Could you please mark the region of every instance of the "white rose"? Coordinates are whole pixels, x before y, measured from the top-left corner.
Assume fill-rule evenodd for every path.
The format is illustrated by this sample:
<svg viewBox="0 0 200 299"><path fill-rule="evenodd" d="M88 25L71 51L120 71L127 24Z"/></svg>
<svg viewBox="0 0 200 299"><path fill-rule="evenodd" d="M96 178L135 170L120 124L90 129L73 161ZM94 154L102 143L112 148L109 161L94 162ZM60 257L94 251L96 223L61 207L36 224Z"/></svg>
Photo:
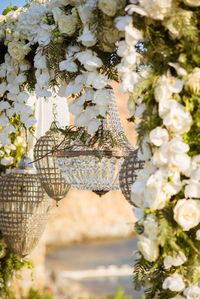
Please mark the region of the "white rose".
<svg viewBox="0 0 200 299"><path fill-rule="evenodd" d="M200 285L199 287L196 283L196 285L191 285L185 289L183 293L186 297L188 299L200 299Z"/></svg>
<svg viewBox="0 0 200 299"><path fill-rule="evenodd" d="M200 228L198 231L197 229L196 235L196 239L200 241Z"/></svg>
<svg viewBox="0 0 200 299"><path fill-rule="evenodd" d="M184 231L188 231L192 228L197 226L199 224L200 220L200 203L198 200L188 199L190 200L182 199L178 201L174 209L174 218L179 225L181 226Z"/></svg>
<svg viewBox="0 0 200 299"><path fill-rule="evenodd" d="M65 14L61 15L58 21L58 25L59 29L62 34L66 34L70 36L71 36L75 33L76 29L76 21L72 15L63 15Z"/></svg>
<svg viewBox="0 0 200 299"><path fill-rule="evenodd" d="M183 278L180 274L176 273L175 273L169 277L166 278L163 283L163 289L170 289L172 291L176 292L180 292L184 290L185 288L185 284L183 280Z"/></svg>
<svg viewBox="0 0 200 299"><path fill-rule="evenodd" d="M159 248L156 242L147 238L143 236L138 236L139 240L137 245L138 249L142 254L147 261L152 262L156 261L159 255Z"/></svg>
<svg viewBox="0 0 200 299"><path fill-rule="evenodd" d="M98 2L98 6L100 10L104 13L109 16L114 16L116 14L118 6L118 1L116 0L99 0Z"/></svg>
<svg viewBox="0 0 200 299"><path fill-rule="evenodd" d="M183 2L187 5L192 7L196 7L200 6L200 0L183 0Z"/></svg>
<svg viewBox="0 0 200 299"><path fill-rule="evenodd" d="M150 140L153 144L157 146L161 146L165 143L168 142L169 138L169 135L167 130L163 128L159 127L156 128L150 132Z"/></svg>

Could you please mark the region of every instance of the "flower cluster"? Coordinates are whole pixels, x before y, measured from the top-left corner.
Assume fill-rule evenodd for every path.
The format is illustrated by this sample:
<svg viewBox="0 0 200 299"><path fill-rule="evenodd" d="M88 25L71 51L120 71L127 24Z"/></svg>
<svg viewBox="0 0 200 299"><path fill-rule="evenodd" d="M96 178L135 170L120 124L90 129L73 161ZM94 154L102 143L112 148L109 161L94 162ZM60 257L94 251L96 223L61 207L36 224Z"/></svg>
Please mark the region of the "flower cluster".
<svg viewBox="0 0 200 299"><path fill-rule="evenodd" d="M28 130L32 129L35 122L34 115L34 107L30 107L27 103L30 91L34 90L37 97L51 97L54 92L71 99L70 110L75 116L75 123L79 126L85 126L92 135L97 131L102 119L106 116L110 94L108 87L108 81L109 77L116 74L114 67L115 63L112 54L115 50L115 43L123 35L115 26L115 17L124 13L125 0L109 1L86 0L82 1L64 1L60 0L44 1L33 0L23 8L7 10L1 17L0 45L2 49L0 53L0 95L1 99L0 128L0 166L14 166L16 159L11 155L11 151L15 152L16 148L14 134L21 134L24 129ZM106 41L109 41L109 47Z"/></svg>
<svg viewBox="0 0 200 299"><path fill-rule="evenodd" d="M119 42L118 55L122 58L118 68L121 79L122 90L130 93L129 107L131 112L135 109L133 120L140 117L140 121L136 126L138 133L139 149L138 154L139 158L145 161L144 169L138 172L137 179L132 186L131 193L132 201L136 207L135 211L137 219L136 230L138 234L138 248L140 256L135 266L135 283L137 288L144 287L147 281L152 286L144 292L148 298L187 299L200 298L199 244L200 212L200 173L199 142L200 124L198 119L199 115L199 93L200 81L199 70L200 60L195 58L199 51L197 48L193 49L188 48L188 41L198 44L199 40L198 33L199 12L200 3L196 1L175 1L171 0L159 1L132 0L126 9L129 15L117 18L116 26L125 32L125 39ZM188 32L183 32L187 26Z"/></svg>

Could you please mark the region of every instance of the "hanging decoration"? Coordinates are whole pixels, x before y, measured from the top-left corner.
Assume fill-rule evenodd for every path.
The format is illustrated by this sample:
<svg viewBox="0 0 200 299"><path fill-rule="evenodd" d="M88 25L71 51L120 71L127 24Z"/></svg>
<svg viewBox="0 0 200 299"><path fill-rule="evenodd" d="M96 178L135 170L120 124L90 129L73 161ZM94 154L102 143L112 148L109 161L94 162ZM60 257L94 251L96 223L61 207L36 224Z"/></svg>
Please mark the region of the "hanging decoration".
<svg viewBox="0 0 200 299"><path fill-rule="evenodd" d="M0 229L10 250L21 257L28 255L34 249L42 235L48 220L49 214L51 209L52 201L45 193L42 187L36 171L30 163L31 163L30 159L24 157L21 161L18 169L11 170L8 173L1 177L0 184Z"/></svg>
<svg viewBox="0 0 200 299"><path fill-rule="evenodd" d="M112 88L110 86L106 88L110 91L110 97L108 111L106 118L101 120L101 125L97 132L92 137L83 130L81 132L71 147L60 149L56 154L58 158L57 163L61 170L61 172L67 183L76 188L86 190L91 190L100 196L103 195L111 190L119 190L119 171L124 160L124 156L125 158L133 148L128 141L126 137L120 121L119 113L116 106L116 102Z"/></svg>
<svg viewBox="0 0 200 299"><path fill-rule="evenodd" d="M138 171L142 169L143 169L144 163L145 162L138 159L137 150L133 151L135 152L132 152L125 158L120 170L119 177L120 188L122 193L126 199L130 204L134 206L134 204L132 200L131 199L131 188L133 184L136 180L138 175Z"/></svg>
<svg viewBox="0 0 200 299"><path fill-rule="evenodd" d="M61 174L60 170L56 164L56 158L53 153L57 146L62 143L63 139L62 135L59 133L58 128L55 121L54 121L49 129L44 136L40 137L36 144L34 148L34 156L36 168L37 168L40 180L43 187L49 196L55 200L58 201L64 198L70 189L70 185L66 183Z"/></svg>

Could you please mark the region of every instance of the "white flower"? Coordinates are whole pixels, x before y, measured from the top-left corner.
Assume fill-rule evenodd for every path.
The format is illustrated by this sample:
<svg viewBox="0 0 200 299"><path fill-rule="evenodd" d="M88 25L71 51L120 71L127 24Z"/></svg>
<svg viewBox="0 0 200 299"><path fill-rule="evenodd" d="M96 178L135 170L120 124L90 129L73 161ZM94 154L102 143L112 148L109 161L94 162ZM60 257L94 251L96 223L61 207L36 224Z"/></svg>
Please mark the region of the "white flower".
<svg viewBox="0 0 200 299"><path fill-rule="evenodd" d="M196 239L200 241L200 228L198 231L197 229L196 235Z"/></svg>
<svg viewBox="0 0 200 299"><path fill-rule="evenodd" d="M98 89L102 89L106 87L108 83L108 80L106 76L102 74L100 74L96 72L90 72L87 74L87 78L86 85L94 87L94 88L100 90Z"/></svg>
<svg viewBox="0 0 200 299"><path fill-rule="evenodd" d="M88 133L90 134L94 134L98 129L101 124L101 121L99 119L95 118L93 119L92 119L88 122L87 127Z"/></svg>
<svg viewBox="0 0 200 299"><path fill-rule="evenodd" d="M17 95L16 100L17 102L22 103L26 102L29 98L29 94L26 92L21 92Z"/></svg>
<svg viewBox="0 0 200 299"><path fill-rule="evenodd" d="M101 59L94 55L93 55L92 51L88 50L76 54L76 58L80 61L80 63L84 65L85 69L88 71L94 71L98 68L102 67L103 63Z"/></svg>
<svg viewBox="0 0 200 299"><path fill-rule="evenodd" d="M132 24L132 17L128 16L119 16L121 17L117 17L115 20L115 24L116 28L120 31L125 31L126 26L129 26L127 25Z"/></svg>
<svg viewBox="0 0 200 299"><path fill-rule="evenodd" d="M79 36L77 40L78 42L82 42L83 45L87 47L92 47L97 43L97 39L95 35L88 27L89 26L85 26L83 30L83 31L82 35Z"/></svg>
<svg viewBox="0 0 200 299"><path fill-rule="evenodd" d="M90 21L91 16L92 18L92 12L93 10L91 6L90 8L90 6L86 4L87 5L80 5L78 8L78 10L79 16L83 24L84 25L88 24Z"/></svg>
<svg viewBox="0 0 200 299"><path fill-rule="evenodd" d="M76 21L72 15L67 15L63 14L59 17L58 21L58 25L59 29L62 34L68 34L66 35L71 36L75 33L76 29Z"/></svg>
<svg viewBox="0 0 200 299"><path fill-rule="evenodd" d="M169 62L168 64L175 69L178 75L181 76L186 76L187 75L187 71L183 68L181 67L179 63L175 63Z"/></svg>
<svg viewBox="0 0 200 299"><path fill-rule="evenodd" d="M170 198L171 196L176 194L181 190L182 186L182 184L180 178L180 174L177 172L171 172L167 169L163 168L161 168L158 170L148 178L146 185L146 189L144 195L145 200L147 207L148 207L154 210L158 210L164 208L167 202Z"/></svg>
<svg viewBox="0 0 200 299"><path fill-rule="evenodd" d="M143 114L146 109L146 105L143 103L138 105L137 104L134 114L135 117L140 118L144 115Z"/></svg>
<svg viewBox="0 0 200 299"><path fill-rule="evenodd" d="M158 147L163 145L164 143L168 142L169 138L169 135L167 130L163 128L159 127L158 127L154 129L150 132L150 140L154 145L158 146Z"/></svg>
<svg viewBox="0 0 200 299"><path fill-rule="evenodd" d="M188 299L200 299L200 286L196 284L195 285L191 285L185 289L183 293L186 297Z"/></svg>
<svg viewBox="0 0 200 299"><path fill-rule="evenodd" d="M37 53L34 58L34 64L35 68L40 69L46 69L47 67L47 60L45 55L41 55L40 53Z"/></svg>
<svg viewBox="0 0 200 299"><path fill-rule="evenodd" d="M179 292L183 291L185 287L185 282L184 284L183 278L180 274L176 273L173 274L169 277L166 278L163 283L163 289L170 289L170 290L175 292Z"/></svg>
<svg viewBox="0 0 200 299"><path fill-rule="evenodd" d="M4 166L8 166L12 164L14 162L14 158L12 157L4 157L4 158L0 160L0 164Z"/></svg>
<svg viewBox="0 0 200 299"><path fill-rule="evenodd" d="M120 90L124 93L129 92L133 92L134 89L136 84L141 80L141 78L137 72L136 71L132 71L132 72L127 73L123 76L122 77L122 82L120 86ZM121 67L119 64L118 69L117 67L119 74L121 71Z"/></svg>
<svg viewBox="0 0 200 299"><path fill-rule="evenodd" d="M56 23L58 22L60 18L63 14L63 11L58 7L53 7L52 9L53 17Z"/></svg>
<svg viewBox="0 0 200 299"><path fill-rule="evenodd" d="M133 184L131 188L131 199L132 201L137 207L144 208L144 195L146 183L150 175L155 172L155 168L151 166L153 165L148 166L146 162L146 164L145 167L139 171L138 171L136 180Z"/></svg>
<svg viewBox="0 0 200 299"><path fill-rule="evenodd" d="M141 208L144 207L144 198L145 186L145 182L140 180L136 180L133 184L131 188L131 200L134 204L136 206Z"/></svg>
<svg viewBox="0 0 200 299"><path fill-rule="evenodd" d="M14 41L9 42L8 47L8 52L11 56L11 57L19 62L21 62L30 51L31 50L29 46L30 45L26 45L23 43L18 41L12 40Z"/></svg>
<svg viewBox="0 0 200 299"><path fill-rule="evenodd" d="M186 181L186 185L187 184L185 188L185 197L188 198L200 198L200 179L199 177L199 181L191 179Z"/></svg>
<svg viewBox="0 0 200 299"><path fill-rule="evenodd" d="M200 94L200 68L194 68L192 72L192 73L189 74L188 79L185 84L185 87L193 92L198 95Z"/></svg>
<svg viewBox="0 0 200 299"><path fill-rule="evenodd" d="M159 255L159 248L156 242L147 238L143 236L139 235L138 238L139 240L137 244L138 249L142 254L147 261L152 262L156 261Z"/></svg>
<svg viewBox="0 0 200 299"><path fill-rule="evenodd" d="M130 24L126 26L125 31L125 40L128 45L136 45L138 42L143 40L143 36L141 31L140 31L131 24Z"/></svg>
<svg viewBox="0 0 200 299"><path fill-rule="evenodd" d="M32 126L36 124L36 122L37 122L35 117L33 116L29 116L21 115L20 120L21 118L21 120L24 124L27 129L32 127Z"/></svg>
<svg viewBox="0 0 200 299"><path fill-rule="evenodd" d="M188 132L190 129L192 125L193 121L191 116L189 112L185 111L184 106L178 103L176 108L174 108L172 107L169 112L165 117L163 121L163 123L167 128L167 129L173 133L179 134L183 134Z"/></svg>
<svg viewBox="0 0 200 299"><path fill-rule="evenodd" d="M6 109L7 110L10 106L10 104L8 102L4 101L0 101L0 111L3 112L1 111ZM1 119L1 115L0 117Z"/></svg>
<svg viewBox="0 0 200 299"><path fill-rule="evenodd" d="M128 10L130 14L134 12L135 12L143 16L149 15L148 16L151 18L158 20L163 20L166 15L168 15L168 13L170 13L172 5L172 0L139 0L140 7L134 4L131 4L127 6L126 10Z"/></svg>
<svg viewBox="0 0 200 299"><path fill-rule="evenodd" d="M172 267L172 266L176 266L177 267L183 264L187 261L187 259L184 253L182 252L179 253L175 256L166 256L164 259L164 263L165 269L168 269Z"/></svg>
<svg viewBox="0 0 200 299"><path fill-rule="evenodd" d="M150 146L150 142L148 138L149 137L145 137L142 142L141 146L138 151L138 159L144 161L149 161L150 157L151 159L152 154Z"/></svg>
<svg viewBox="0 0 200 299"><path fill-rule="evenodd" d="M180 93L182 90L184 83L184 81L172 76L169 74L166 75L163 75L158 79L157 84L154 91L155 98L157 102L171 98L172 94L175 93Z"/></svg>
<svg viewBox="0 0 200 299"><path fill-rule="evenodd" d="M139 220L143 218L144 217L144 213L142 209L140 208L134 207L133 212L136 219L137 220Z"/></svg>
<svg viewBox="0 0 200 299"><path fill-rule="evenodd" d="M0 85L0 95L2 95L6 92L7 88L7 86L6 82L2 82Z"/></svg>
<svg viewBox="0 0 200 299"><path fill-rule="evenodd" d="M192 228L197 226L200 222L200 202L197 200L190 199L186 200L187 199L182 199L178 201L174 209L174 218L179 225L181 226L184 231L188 231Z"/></svg>
<svg viewBox="0 0 200 299"><path fill-rule="evenodd" d="M69 59L62 61L59 63L59 67L61 71L64 71L65 70L69 72L77 72L78 70L77 64L70 59Z"/></svg>
<svg viewBox="0 0 200 299"><path fill-rule="evenodd" d="M15 83L20 85L26 82L27 78L28 77L24 74L22 73L18 75L15 80Z"/></svg>
<svg viewBox="0 0 200 299"><path fill-rule="evenodd" d="M99 9L103 11L102 12L109 16L114 16L116 14L118 6L118 1L116 0L99 0L98 3Z"/></svg>
<svg viewBox="0 0 200 299"><path fill-rule="evenodd" d="M153 215L147 215L147 216L143 223L144 229L144 235L151 240L156 240L158 236L159 229L157 220L156 219Z"/></svg>
<svg viewBox="0 0 200 299"><path fill-rule="evenodd" d="M152 162L155 166L160 167L164 166L167 167L173 171L179 171L186 175L187 175L190 170L191 164L191 158L186 154L189 150L189 148L188 144L184 143L181 138L173 138L172 140L162 146L157 150L155 151L153 156L152 158Z"/></svg>
<svg viewBox="0 0 200 299"><path fill-rule="evenodd" d="M192 7L196 7L200 6L200 0L183 0L183 2L187 5Z"/></svg>

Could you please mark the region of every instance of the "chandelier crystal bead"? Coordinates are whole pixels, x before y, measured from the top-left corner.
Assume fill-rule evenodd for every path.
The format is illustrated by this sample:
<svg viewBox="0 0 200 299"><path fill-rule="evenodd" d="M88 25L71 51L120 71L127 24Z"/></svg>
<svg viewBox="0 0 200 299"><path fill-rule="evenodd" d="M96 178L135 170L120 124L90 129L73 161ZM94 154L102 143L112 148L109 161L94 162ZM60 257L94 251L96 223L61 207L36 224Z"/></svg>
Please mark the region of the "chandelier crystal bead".
<svg viewBox="0 0 200 299"><path fill-rule="evenodd" d="M80 128L80 134L69 148L60 148L56 154L57 156L57 163L66 182L77 189L87 190L91 190L100 196L103 195L111 190L116 190L120 189L119 184L119 171L123 162L125 157L133 150L133 146L129 142L124 132L121 122L116 104L116 100L112 89L109 85L110 94L109 109L106 118L102 120L102 124L98 131L93 136L89 135L84 136L84 130Z"/></svg>
<svg viewBox="0 0 200 299"><path fill-rule="evenodd" d="M58 201L64 198L67 194L70 188L70 186L64 179L61 174L61 172L56 163L56 159L53 153L57 146L63 142L63 136L58 132L58 128L55 122L53 122L50 128L45 135L39 138L34 148L34 153L35 165L38 171L39 177L41 181L43 187L49 196L55 200Z"/></svg>
<svg viewBox="0 0 200 299"><path fill-rule="evenodd" d="M133 184L136 180L138 175L138 173L142 168L143 170L144 162L144 161L139 160L137 156L137 150L133 151L135 152L131 152L127 157L126 156L122 164L119 175L119 182L121 191L124 196L129 203L134 206L134 204L132 200L131 199L131 188Z"/></svg>
<svg viewBox="0 0 200 299"><path fill-rule="evenodd" d="M10 250L21 257L28 255L35 248L43 233L46 226L52 205L52 199L49 198L42 187L36 170L33 168L29 159L23 158L21 161L18 169L10 170L0 178L0 229Z"/></svg>

